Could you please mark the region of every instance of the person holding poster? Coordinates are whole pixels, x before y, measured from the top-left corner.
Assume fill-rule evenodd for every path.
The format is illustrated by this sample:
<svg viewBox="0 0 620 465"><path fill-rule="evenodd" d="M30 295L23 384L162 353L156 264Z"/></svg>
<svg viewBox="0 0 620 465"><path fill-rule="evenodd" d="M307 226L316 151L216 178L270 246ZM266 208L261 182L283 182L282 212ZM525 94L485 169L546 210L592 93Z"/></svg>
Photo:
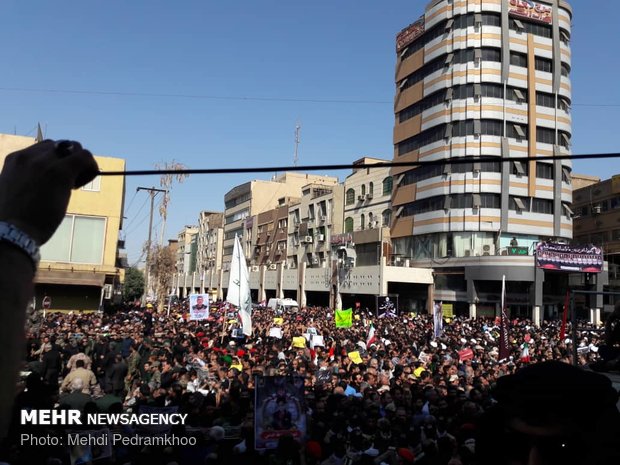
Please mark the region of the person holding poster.
<svg viewBox="0 0 620 465"><path fill-rule="evenodd" d="M190 320L195 321L208 319L209 315L209 298L208 294L193 294L189 296L190 302Z"/></svg>

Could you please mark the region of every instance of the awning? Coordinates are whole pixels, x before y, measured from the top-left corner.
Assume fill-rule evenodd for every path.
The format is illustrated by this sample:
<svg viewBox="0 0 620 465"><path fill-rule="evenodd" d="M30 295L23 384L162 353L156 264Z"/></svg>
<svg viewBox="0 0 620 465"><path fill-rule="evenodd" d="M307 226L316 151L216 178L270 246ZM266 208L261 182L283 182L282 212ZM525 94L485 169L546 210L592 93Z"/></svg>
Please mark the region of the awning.
<svg viewBox="0 0 620 465"><path fill-rule="evenodd" d="M102 273L82 271L77 272L54 270L39 270L35 277L35 283L38 284L74 285L79 286L91 286L102 287L105 281L106 274Z"/></svg>

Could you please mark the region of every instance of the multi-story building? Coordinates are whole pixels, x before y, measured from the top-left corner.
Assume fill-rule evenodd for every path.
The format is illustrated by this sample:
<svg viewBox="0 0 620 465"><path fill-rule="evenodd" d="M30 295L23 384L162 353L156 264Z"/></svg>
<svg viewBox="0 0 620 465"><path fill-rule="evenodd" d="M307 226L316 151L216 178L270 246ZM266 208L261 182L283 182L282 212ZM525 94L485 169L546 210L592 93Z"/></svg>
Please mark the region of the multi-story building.
<svg viewBox="0 0 620 465"><path fill-rule="evenodd" d="M570 154L571 126L570 44L572 9L564 0L537 2L514 0L492 0L468 1L434 0L429 2L422 17L399 33L396 40L394 162L439 161L443 163L417 167L398 167L391 170L393 179L391 236L395 255L435 269L436 299L455 303L457 312L492 316L498 309L502 275L506 275L509 307L514 315L531 316L537 320L558 310L566 278L560 275L545 276L533 266L533 247L540 239L571 240L572 222L569 204L572 200L570 160L546 160L552 154ZM527 256L507 256L510 241L528 249ZM498 161L475 161L477 156L496 156ZM529 157L528 161L510 161L510 157Z"/></svg>
<svg viewBox="0 0 620 465"><path fill-rule="evenodd" d="M122 176L98 177L80 189L73 191L68 206L66 216L50 240L41 247L41 261L35 279L35 295L38 309L44 296L51 298L51 310L98 310L120 292L120 285L125 273L119 261L119 235L122 225L125 183ZM3 164L5 157L12 152L26 148L36 142L33 138L19 136L0 134L0 168ZM125 159L95 156L99 169L107 171L123 171L125 167Z"/></svg>
<svg viewBox="0 0 620 465"><path fill-rule="evenodd" d="M227 269L231 260L235 236L239 235L242 239L246 259L253 254L252 245L255 240L255 228L252 220L245 220L277 207L279 199L286 197L298 197L302 187L308 183L315 182L337 185L339 179L332 177L295 173L285 173L279 176L275 176L271 181L255 180L239 185L228 192L225 196L223 259L223 269Z"/></svg>
<svg viewBox="0 0 620 465"><path fill-rule="evenodd" d="M579 189L574 190L573 195L574 227L574 242L578 244L593 244L602 248L608 267L609 289L615 292L620 291L620 176L616 175L609 179L588 185ZM612 305L615 299L611 299L606 302ZM606 310L610 310L614 307L610 305Z"/></svg>
<svg viewBox="0 0 620 465"><path fill-rule="evenodd" d="M202 211L199 215L197 242L197 261L196 268L201 281L201 292L207 291L212 292L217 289L217 280L216 282L217 271L221 269L222 265L223 223L223 212L218 212Z"/></svg>
<svg viewBox="0 0 620 465"><path fill-rule="evenodd" d="M291 205L288 212L288 232L290 248L288 254L288 268L297 269L302 262L311 268L324 268L330 265L331 259L331 249L330 245L332 236L342 233L343 223L343 185L324 184L319 182L306 185L302 189L302 195L298 203Z"/></svg>
<svg viewBox="0 0 620 465"><path fill-rule="evenodd" d="M250 263L257 272L259 266L265 265L274 271L278 264L286 261L287 253L288 231L288 220L289 202L297 200L286 197L279 199L279 207L260 214L256 216L256 238L253 253L250 257Z"/></svg>
<svg viewBox="0 0 620 465"><path fill-rule="evenodd" d="M392 212L391 205L392 185L393 183L389 168L367 168L354 168L352 173L345 179L344 186L345 197L344 214L344 232L351 236L351 241L355 244L356 260L357 265L375 265L380 263L381 257L391 255L390 240L390 229ZM369 165L390 161L376 158L364 157L354 162L354 165ZM342 241L336 240L337 245Z"/></svg>
<svg viewBox="0 0 620 465"><path fill-rule="evenodd" d="M198 237L199 229L197 226L187 225L178 233L177 264L177 272L186 275L194 273L196 269L198 250Z"/></svg>

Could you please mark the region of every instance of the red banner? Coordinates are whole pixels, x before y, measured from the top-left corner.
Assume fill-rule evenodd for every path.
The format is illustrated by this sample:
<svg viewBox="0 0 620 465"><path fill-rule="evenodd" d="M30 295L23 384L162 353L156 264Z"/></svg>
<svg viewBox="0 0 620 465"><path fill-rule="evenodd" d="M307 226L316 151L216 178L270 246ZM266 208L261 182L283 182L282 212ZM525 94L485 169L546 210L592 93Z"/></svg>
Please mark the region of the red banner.
<svg viewBox="0 0 620 465"><path fill-rule="evenodd" d="M528 0L510 0L509 14L515 16L547 24L552 24L552 9L550 6Z"/></svg>
<svg viewBox="0 0 620 465"><path fill-rule="evenodd" d="M472 360L474 357L474 353L472 349L471 348L467 348L460 351L458 351L459 359L462 362L469 360Z"/></svg>

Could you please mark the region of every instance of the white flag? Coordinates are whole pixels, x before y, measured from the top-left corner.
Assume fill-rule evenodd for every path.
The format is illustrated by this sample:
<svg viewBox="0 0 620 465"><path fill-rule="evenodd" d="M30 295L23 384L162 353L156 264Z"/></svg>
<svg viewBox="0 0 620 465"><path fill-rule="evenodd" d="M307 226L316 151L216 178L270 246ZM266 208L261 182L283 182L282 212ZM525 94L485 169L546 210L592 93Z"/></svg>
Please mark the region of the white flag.
<svg viewBox="0 0 620 465"><path fill-rule="evenodd" d="M250 290L249 277L246 260L240 242L239 237L235 235L235 240L232 258L230 265L230 270L228 287L227 302L238 307L239 315L242 323L243 333L247 336L252 336L252 327L251 318L252 306Z"/></svg>

